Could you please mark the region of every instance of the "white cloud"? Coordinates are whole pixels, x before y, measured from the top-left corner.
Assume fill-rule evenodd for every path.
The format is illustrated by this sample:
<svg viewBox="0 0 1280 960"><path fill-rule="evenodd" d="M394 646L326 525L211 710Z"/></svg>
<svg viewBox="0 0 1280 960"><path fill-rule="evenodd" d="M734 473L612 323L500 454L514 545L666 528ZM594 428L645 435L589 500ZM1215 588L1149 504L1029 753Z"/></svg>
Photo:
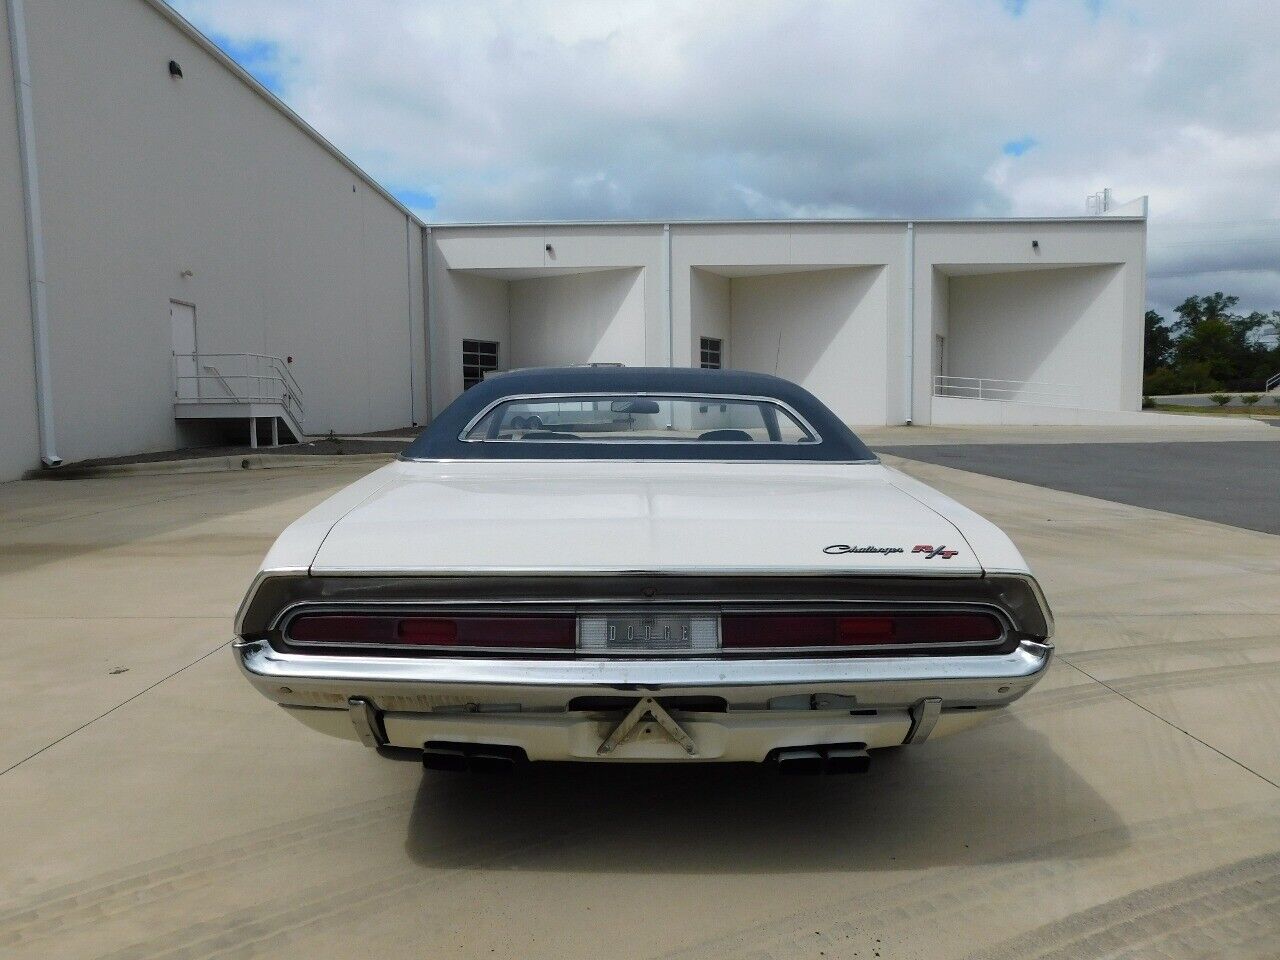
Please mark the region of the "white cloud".
<svg viewBox="0 0 1280 960"><path fill-rule="evenodd" d="M1274 55L1274 11L1269 3L1171 0L954 0L931 2L672 0L178 0L176 5L202 28L241 43L269 43L277 56L271 66L286 101L389 186L435 196L431 218L443 221L529 218L1046 215L1082 213L1085 195L1109 185L1120 198L1151 194L1151 300L1165 309L1188 293L1232 286L1250 307L1280 307L1280 61ZM1034 143L1017 157L1004 154L1005 144Z"/></svg>

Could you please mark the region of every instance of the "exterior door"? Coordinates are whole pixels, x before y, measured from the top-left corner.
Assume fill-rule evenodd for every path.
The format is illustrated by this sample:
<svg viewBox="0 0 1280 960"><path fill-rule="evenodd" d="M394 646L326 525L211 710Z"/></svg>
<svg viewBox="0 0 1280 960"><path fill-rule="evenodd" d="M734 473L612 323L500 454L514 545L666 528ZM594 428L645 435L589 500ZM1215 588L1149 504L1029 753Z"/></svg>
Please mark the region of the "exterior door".
<svg viewBox="0 0 1280 960"><path fill-rule="evenodd" d="M200 397L197 362L194 355L198 352L196 330L196 311L193 305L171 300L170 311L174 362L175 400L197 401Z"/></svg>

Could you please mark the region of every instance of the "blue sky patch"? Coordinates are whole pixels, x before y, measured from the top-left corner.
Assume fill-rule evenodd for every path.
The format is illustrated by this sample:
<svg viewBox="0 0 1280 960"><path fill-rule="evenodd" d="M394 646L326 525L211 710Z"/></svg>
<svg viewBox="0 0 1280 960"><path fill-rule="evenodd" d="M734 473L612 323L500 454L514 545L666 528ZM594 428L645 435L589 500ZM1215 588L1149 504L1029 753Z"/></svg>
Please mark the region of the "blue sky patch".
<svg viewBox="0 0 1280 960"><path fill-rule="evenodd" d="M264 86L274 94L280 97L283 86L279 67L280 51L278 43L262 40L238 41L224 34L212 33L209 37L213 42Z"/></svg>
<svg viewBox="0 0 1280 960"><path fill-rule="evenodd" d="M1025 136L1019 139L1006 142L1002 147L1002 153L1007 156L1014 157L1020 157L1038 145L1038 141L1030 136Z"/></svg>
<svg viewBox="0 0 1280 960"><path fill-rule="evenodd" d="M437 198L433 195L424 191L409 189L392 189L392 195L407 207L417 210L430 210L436 208Z"/></svg>
<svg viewBox="0 0 1280 960"><path fill-rule="evenodd" d="M1014 17L1019 17L1023 15L1027 8L1029 0L1000 0L1007 13ZM1107 0L1083 0L1084 5L1093 19L1098 19L1101 15Z"/></svg>

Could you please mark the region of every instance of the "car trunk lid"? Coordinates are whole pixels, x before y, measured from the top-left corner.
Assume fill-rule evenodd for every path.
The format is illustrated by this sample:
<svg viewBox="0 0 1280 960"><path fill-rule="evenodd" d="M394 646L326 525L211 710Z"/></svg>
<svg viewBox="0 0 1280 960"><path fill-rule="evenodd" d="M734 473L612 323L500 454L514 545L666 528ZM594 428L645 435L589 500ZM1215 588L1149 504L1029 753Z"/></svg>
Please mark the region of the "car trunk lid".
<svg viewBox="0 0 1280 960"><path fill-rule="evenodd" d="M395 477L334 524L314 557L313 574L380 573L395 574L625 572L854 573L975 575L983 568L953 523L891 483L881 465L747 464L556 461L527 463L402 463Z"/></svg>

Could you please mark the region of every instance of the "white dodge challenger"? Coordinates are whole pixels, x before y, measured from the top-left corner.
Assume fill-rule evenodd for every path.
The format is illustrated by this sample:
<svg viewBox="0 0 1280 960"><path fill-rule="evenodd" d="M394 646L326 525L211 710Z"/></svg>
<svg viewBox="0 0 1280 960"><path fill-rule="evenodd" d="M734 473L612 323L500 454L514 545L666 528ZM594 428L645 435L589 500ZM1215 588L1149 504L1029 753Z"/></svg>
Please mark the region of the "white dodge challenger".
<svg viewBox="0 0 1280 960"><path fill-rule="evenodd" d="M461 395L399 458L330 498L287 528L270 550L238 613L234 654L251 684L305 725L435 769L504 769L529 761L768 761L792 773L864 771L871 750L923 742L973 725L1026 693L1046 671L1052 651L1050 609L1018 550L997 527L942 494L882 464L836 416L802 388L776 377L742 372L680 369L572 368L521 371L494 376Z"/></svg>

